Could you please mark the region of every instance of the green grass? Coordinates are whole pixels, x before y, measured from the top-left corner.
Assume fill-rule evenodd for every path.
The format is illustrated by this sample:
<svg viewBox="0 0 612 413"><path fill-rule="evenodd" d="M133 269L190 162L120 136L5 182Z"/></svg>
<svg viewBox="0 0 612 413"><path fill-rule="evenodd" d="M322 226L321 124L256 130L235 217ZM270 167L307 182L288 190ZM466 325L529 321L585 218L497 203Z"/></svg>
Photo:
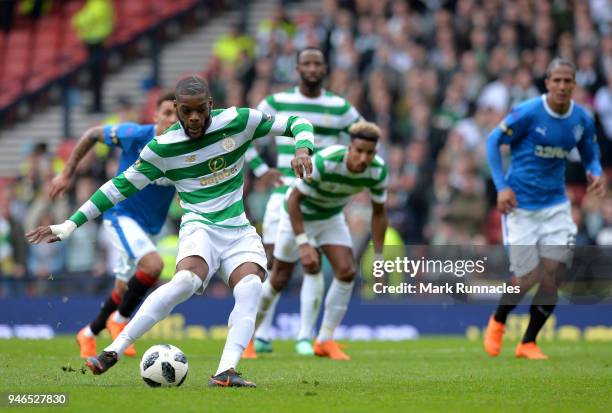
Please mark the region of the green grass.
<svg viewBox="0 0 612 413"><path fill-rule="evenodd" d="M485 355L479 343L457 338L429 338L407 342L352 342L347 351L354 359L349 362L336 362L324 359L299 357L293 354L293 342L274 342L276 353L241 362L240 369L247 378L257 382L258 389L210 389L205 386L208 377L216 369L223 342L217 341L177 340L172 342L186 353L190 366L189 376L181 388L148 388L141 380L138 370L138 360L126 358L105 375L94 377L88 372L84 375L78 370L81 365L72 336L45 341L0 340L0 392L68 392L70 400L68 408L54 408L63 412L211 412L290 412L347 412L460 411L471 412L512 411L581 412L610 411L612 404L612 349L609 343L581 342L545 342L543 348L552 358L547 361L516 360L513 356L513 344L508 342L501 356L493 360ZM140 353L158 341L144 340L136 343ZM71 365L76 371L64 372L61 367ZM108 342L102 339L99 348ZM15 411L24 411L28 408L16 408ZM35 411L49 410L36 407Z"/></svg>

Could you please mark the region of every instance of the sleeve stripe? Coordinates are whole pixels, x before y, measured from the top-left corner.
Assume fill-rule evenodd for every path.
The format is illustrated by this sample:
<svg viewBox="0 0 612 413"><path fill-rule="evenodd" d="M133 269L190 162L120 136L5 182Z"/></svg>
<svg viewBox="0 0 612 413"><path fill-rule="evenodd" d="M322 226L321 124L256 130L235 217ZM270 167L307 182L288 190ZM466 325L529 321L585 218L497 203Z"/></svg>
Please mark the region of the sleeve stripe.
<svg viewBox="0 0 612 413"><path fill-rule="evenodd" d="M79 227L88 221L88 220L84 213L79 210L71 216L68 219L72 221Z"/></svg>
<svg viewBox="0 0 612 413"><path fill-rule="evenodd" d="M140 159L140 163L141 162L136 171L139 172L146 176L150 181L153 181L164 176L164 172L158 168L153 164L145 160ZM128 169L132 169L133 167Z"/></svg>
<svg viewBox="0 0 612 413"><path fill-rule="evenodd" d="M136 170L132 167L123 172L124 177L133 185L140 190L149 184L152 180L144 173Z"/></svg>
<svg viewBox="0 0 612 413"><path fill-rule="evenodd" d="M106 195L100 188L94 194L79 210L83 212L87 216L88 220L90 220L100 215L104 211L110 209L114 204Z"/></svg>
<svg viewBox="0 0 612 413"><path fill-rule="evenodd" d="M255 130L255 131L252 139L256 139L260 138L269 134L273 124L271 121L267 121L264 116Z"/></svg>
<svg viewBox="0 0 612 413"><path fill-rule="evenodd" d="M129 180L125 178L123 174L116 177L111 180L112 183L122 195L126 198L139 190L129 181ZM101 188L103 189L108 183Z"/></svg>
<svg viewBox="0 0 612 413"><path fill-rule="evenodd" d="M153 139L148 145L143 148L140 155L142 162L146 162L147 164L151 165L160 171L161 175L163 175L165 168L165 163L164 158L160 156L151 149L156 142Z"/></svg>
<svg viewBox="0 0 612 413"><path fill-rule="evenodd" d="M254 175L258 178L264 175L269 170L269 166L267 164L263 163L262 164L254 168L252 168Z"/></svg>
<svg viewBox="0 0 612 413"><path fill-rule="evenodd" d="M105 183L100 189L106 196L112 202L117 203L122 201L127 198L117 189L117 187L111 182L113 181L108 181L110 182Z"/></svg>

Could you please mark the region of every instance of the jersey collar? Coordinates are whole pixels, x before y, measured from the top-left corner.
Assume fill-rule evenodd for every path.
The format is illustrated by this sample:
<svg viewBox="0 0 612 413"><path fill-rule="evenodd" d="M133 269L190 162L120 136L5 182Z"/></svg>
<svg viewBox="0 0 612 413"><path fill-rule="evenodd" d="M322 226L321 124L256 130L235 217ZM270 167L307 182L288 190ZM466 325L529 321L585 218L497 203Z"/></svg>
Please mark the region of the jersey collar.
<svg viewBox="0 0 612 413"><path fill-rule="evenodd" d="M573 111L574 105L574 103L573 98L570 102L570 106L568 110L565 114L560 114L552 110L547 103L546 98L547 94L542 94L541 97L543 104L544 107L547 113L551 116L555 118L562 119L570 117Z"/></svg>
<svg viewBox="0 0 612 413"><path fill-rule="evenodd" d="M300 85L296 85L295 87L295 91L297 94L305 99L314 100L319 99L324 96L326 92L325 88L321 88L321 92L319 96L315 97L310 97L305 95L301 93L299 86Z"/></svg>

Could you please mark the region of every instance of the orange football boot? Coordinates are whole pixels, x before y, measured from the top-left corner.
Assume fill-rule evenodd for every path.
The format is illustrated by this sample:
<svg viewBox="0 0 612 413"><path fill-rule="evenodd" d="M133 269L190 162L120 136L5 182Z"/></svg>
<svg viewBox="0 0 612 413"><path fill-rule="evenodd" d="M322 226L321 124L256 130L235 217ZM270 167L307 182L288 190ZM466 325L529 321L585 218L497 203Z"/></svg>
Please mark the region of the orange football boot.
<svg viewBox="0 0 612 413"><path fill-rule="evenodd" d="M527 343L519 343L516 348L515 355L518 358L523 358L537 360L545 360L550 358L542 352L535 342L529 342Z"/></svg>
<svg viewBox="0 0 612 413"><path fill-rule="evenodd" d="M80 349L80 357L83 358L93 357L97 355L96 344L96 340L95 336L86 336L85 331L87 327L83 327L77 334L76 339L78 345Z"/></svg>
<svg viewBox="0 0 612 413"><path fill-rule="evenodd" d="M117 337L123 330L127 324L127 322L121 323L115 321L114 318L115 313L112 313L107 320L106 326L111 336L112 340L115 340ZM124 355L128 357L135 357L137 354L134 344L130 344L124 352Z"/></svg>
<svg viewBox="0 0 612 413"><path fill-rule="evenodd" d="M327 357L334 360L351 360L351 357L342 351L339 344L333 340L328 340L324 342L320 342L316 339L314 342L314 355L321 357Z"/></svg>
<svg viewBox="0 0 612 413"><path fill-rule="evenodd" d="M505 330L504 324L499 322L494 319L494 316L491 316L487 327L484 336L484 342L483 342L485 351L491 356L494 357L499 355L502 349L502 341Z"/></svg>
<svg viewBox="0 0 612 413"><path fill-rule="evenodd" d="M256 359L257 355L256 351L254 347L254 339L252 338L243 352L241 356L242 359Z"/></svg>

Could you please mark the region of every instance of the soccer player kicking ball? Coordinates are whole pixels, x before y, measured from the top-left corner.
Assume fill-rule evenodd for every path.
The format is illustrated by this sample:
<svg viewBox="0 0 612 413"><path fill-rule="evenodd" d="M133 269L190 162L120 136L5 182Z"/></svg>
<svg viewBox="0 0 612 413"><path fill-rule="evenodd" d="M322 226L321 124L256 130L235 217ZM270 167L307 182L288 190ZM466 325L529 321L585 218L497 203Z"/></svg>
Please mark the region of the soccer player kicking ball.
<svg viewBox="0 0 612 413"><path fill-rule="evenodd" d="M176 272L172 280L151 293L119 336L96 357L87 358L86 364L95 375L102 374L115 365L127 347L170 313L174 307L191 297L194 293L201 294L208 283L210 276L217 272L234 292L235 304L228 321L229 331L218 369L208 382L210 387L255 387L254 383L244 379L235 370L241 354L253 334L257 307L261 293L262 280L266 272L266 259L261 240L245 216L243 201L243 172L244 154L252 140L268 135L292 135L296 141L296 153L291 165L299 177L308 177L313 170L309 154L313 151L313 129L309 122L298 117L270 116L254 109L233 107L214 111L208 84L198 77L192 76L178 82L175 92L179 122L147 144L134 164L120 175L103 185L78 211L62 224L38 228L26 234L31 243L59 241L65 239L79 226L160 178L168 179L177 189L184 212L179 237Z"/></svg>
<svg viewBox="0 0 612 413"><path fill-rule="evenodd" d="M115 285L111 295L106 300L94 320L79 331L76 338L80 351L80 357L87 358L97 355L96 337L106 326L114 340L124 328L130 316L143 299L147 292L157 281L163 268L163 262L153 239L161 230L175 193L174 186L164 186L155 181L136 194L104 212L104 226L114 247L118 250L120 259L114 269ZM49 193L52 200L65 193L72 181L78 164L97 142L102 142L111 147L117 146L122 149L117 176L134 163L145 145L177 121L174 91L162 93L158 99L154 125L141 125L130 123L104 127L100 126L91 128L85 132L72 152L63 171L52 180ZM125 356L136 356L136 350L131 344L125 351Z"/></svg>
<svg viewBox="0 0 612 413"><path fill-rule="evenodd" d="M315 135L315 152L335 144L339 144L342 137L348 138L348 128L362 118L356 109L345 99L324 89L323 85L327 72L327 65L323 52L317 48L310 47L299 51L296 55L297 62L296 69L300 78L299 85L267 97L259 103L257 109L265 113L289 115L296 114L313 123ZM277 156L277 168L271 169L256 152L254 146L250 148L246 155L249 166L257 177L268 179L271 173L276 178L280 170L281 183L274 190L267 204L263 222L263 241L268 259L268 269L272 270L274 244L279 224L284 198L288 188L296 179L290 165L295 148L292 139L282 136L276 136L275 141ZM300 296L300 315L301 325L295 348L296 352L301 355L313 355L313 324L318 317L324 293L324 281L322 272L318 269L315 273L305 272L303 279ZM244 358L256 358L256 352L271 352L270 329L274 316L274 310L281 295L277 294L255 335L254 343L250 343L243 355ZM269 291L269 285L264 285L264 292ZM263 284L269 284L268 280Z"/></svg>
<svg viewBox="0 0 612 413"><path fill-rule="evenodd" d="M257 325L264 318L276 296L288 283L295 263L299 258L307 272L314 274L320 271L321 260L316 248L319 247L329 260L334 271L335 276L327 293L322 324L314 344L314 355L339 360L350 360L349 356L343 352L333 338L334 331L345 315L352 292L356 273L350 233L342 211L353 195L365 189L369 190L372 200L372 236L377 257L382 256L384 237L387 226L386 204L387 169L382 159L376 155L376 147L381 132L375 124L361 121L352 125L349 130L351 141L349 146L333 145L319 152L313 157L314 169L311 179L297 180L288 193L285 208L282 213L274 249L274 264L270 283L265 283L257 319ZM313 330L316 320L312 319L311 324L301 327Z"/></svg>
<svg viewBox="0 0 612 413"><path fill-rule="evenodd" d="M545 82L548 93L518 105L490 135L487 144L487 157L497 191L497 207L503 213L502 224L505 244L509 246L510 269L515 274L514 283L520 287L520 294L504 294L496 311L490 318L484 338L484 349L490 356L497 356L501 351L506 318L530 288L539 283L530 308L530 319L524 337L515 350L516 358L547 359L535 342L537 335L554 309L557 300L559 283L571 260L576 228L571 216L571 207L565 193L565 169L566 157L573 148L577 147L587 174L588 184L587 191L601 197L605 194L605 184L599 159L599 153L594 133L594 123L586 111L571 99L575 81L575 66L568 60L556 58L550 64L547 70ZM508 173L504 176L499 148L502 143L510 145L511 161Z"/></svg>

